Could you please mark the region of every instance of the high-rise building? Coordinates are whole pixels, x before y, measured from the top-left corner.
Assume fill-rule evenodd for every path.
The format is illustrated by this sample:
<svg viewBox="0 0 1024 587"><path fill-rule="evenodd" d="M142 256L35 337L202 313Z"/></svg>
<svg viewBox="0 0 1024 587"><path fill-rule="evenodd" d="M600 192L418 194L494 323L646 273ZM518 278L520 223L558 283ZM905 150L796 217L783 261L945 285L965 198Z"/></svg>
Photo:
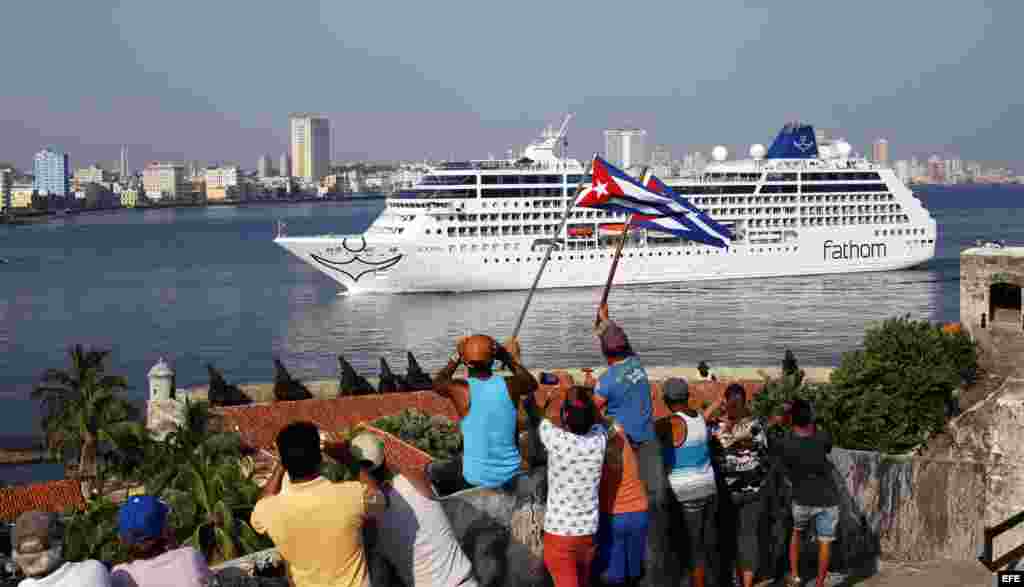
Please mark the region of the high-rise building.
<svg viewBox="0 0 1024 587"><path fill-rule="evenodd" d="M272 175L270 165L270 155L262 155L259 159L257 165L257 174L259 178L269 177Z"/></svg>
<svg viewBox="0 0 1024 587"><path fill-rule="evenodd" d="M667 146L661 145L654 147L651 152L650 161L651 170L656 176L663 177L670 177L673 175L671 151Z"/></svg>
<svg viewBox="0 0 1024 587"><path fill-rule="evenodd" d="M67 154L48 147L39 152L34 156L33 165L33 172L34 176L33 185L36 192L41 195L67 197L71 192L70 160Z"/></svg>
<svg viewBox="0 0 1024 587"><path fill-rule="evenodd" d="M889 159L889 148L888 141L883 138L879 138L872 144L872 161L883 166L888 165Z"/></svg>
<svg viewBox="0 0 1024 587"><path fill-rule="evenodd" d="M604 131L605 137L605 159L614 165L624 170L635 165L643 165L647 163L647 158L645 150L645 143L646 131L641 129L609 129Z"/></svg>
<svg viewBox="0 0 1024 587"><path fill-rule="evenodd" d="M946 179L945 172L945 164L936 154L928 158L927 167L929 181L933 183L944 183Z"/></svg>
<svg viewBox="0 0 1024 587"><path fill-rule="evenodd" d="M149 162L144 170L143 175L143 183L146 197L152 200L158 200L165 199L170 200L183 199L192 196L192 187L186 172L185 165L181 163L165 162Z"/></svg>
<svg viewBox="0 0 1024 587"><path fill-rule="evenodd" d="M330 131L328 119L318 115L302 113L290 115L290 129L292 176L301 178L311 182L317 182L329 173L330 159Z"/></svg>
<svg viewBox="0 0 1024 587"><path fill-rule="evenodd" d="M4 168L0 170L0 212L8 212L12 209L11 195L14 171L8 168Z"/></svg>
<svg viewBox="0 0 1024 587"><path fill-rule="evenodd" d="M287 153L283 153L280 157L279 164L278 175L284 177L289 177L291 174L291 159Z"/></svg>
<svg viewBox="0 0 1024 587"><path fill-rule="evenodd" d="M122 181L126 180L129 175L128 163L127 158L127 148L124 146L122 146L120 156L119 174Z"/></svg>

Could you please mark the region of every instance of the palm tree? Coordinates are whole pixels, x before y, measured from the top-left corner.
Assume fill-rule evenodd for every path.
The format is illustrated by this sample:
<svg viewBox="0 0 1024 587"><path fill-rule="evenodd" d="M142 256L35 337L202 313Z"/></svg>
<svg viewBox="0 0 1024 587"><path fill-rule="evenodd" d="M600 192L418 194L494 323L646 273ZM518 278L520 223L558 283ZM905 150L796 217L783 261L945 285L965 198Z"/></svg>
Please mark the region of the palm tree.
<svg viewBox="0 0 1024 587"><path fill-rule="evenodd" d="M245 520L261 493L250 472L244 475L241 465L240 440L238 434L222 432L219 418L210 411L207 403L193 403L186 400L182 422L161 442L155 444L155 450L141 472L144 476L148 493L163 496L171 505L172 524L179 531L179 539L203 552L210 561L223 561L270 546L269 541L258 536Z"/></svg>
<svg viewBox="0 0 1024 587"><path fill-rule="evenodd" d="M32 398L42 400L42 423L48 450L63 462L76 450L79 461L77 470L80 476L91 477L96 475L97 452L100 442L115 443L126 434L138 434L141 425L136 422L137 410L126 400L118 395L129 388L125 377L107 374L104 363L111 351L92 349L86 350L79 344L68 349L71 365L69 370L49 369L42 375L41 380L32 393Z"/></svg>

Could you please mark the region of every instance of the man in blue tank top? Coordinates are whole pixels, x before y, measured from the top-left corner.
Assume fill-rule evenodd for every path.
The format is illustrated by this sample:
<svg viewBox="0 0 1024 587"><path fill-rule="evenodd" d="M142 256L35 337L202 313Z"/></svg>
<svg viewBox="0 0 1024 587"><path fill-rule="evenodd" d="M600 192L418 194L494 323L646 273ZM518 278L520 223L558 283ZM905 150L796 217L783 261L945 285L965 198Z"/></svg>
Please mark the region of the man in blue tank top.
<svg viewBox="0 0 1024 587"><path fill-rule="evenodd" d="M448 364L435 378L434 391L451 399L460 418L464 447L462 459L446 463L431 464L427 472L439 494L447 494L472 486L496 488L507 484L521 470L521 459L517 439L517 416L521 398L537 389L538 385L533 375L520 364L518 342L513 338L509 343L509 350L485 335L476 335L460 340ZM510 378L493 375L494 360L501 362L514 373ZM464 361L467 367L468 380L453 379L454 372Z"/></svg>

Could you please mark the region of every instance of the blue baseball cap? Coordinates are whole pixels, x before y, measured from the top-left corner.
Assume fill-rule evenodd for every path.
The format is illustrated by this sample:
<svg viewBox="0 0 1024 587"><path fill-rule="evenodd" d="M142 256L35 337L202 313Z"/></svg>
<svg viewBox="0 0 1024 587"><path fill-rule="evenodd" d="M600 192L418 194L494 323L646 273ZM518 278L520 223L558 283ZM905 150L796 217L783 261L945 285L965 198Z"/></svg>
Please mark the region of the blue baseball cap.
<svg viewBox="0 0 1024 587"><path fill-rule="evenodd" d="M154 496L148 495L130 497L122 506L119 513L119 530L122 537L130 543L137 543L161 536L163 533L169 508L166 504Z"/></svg>

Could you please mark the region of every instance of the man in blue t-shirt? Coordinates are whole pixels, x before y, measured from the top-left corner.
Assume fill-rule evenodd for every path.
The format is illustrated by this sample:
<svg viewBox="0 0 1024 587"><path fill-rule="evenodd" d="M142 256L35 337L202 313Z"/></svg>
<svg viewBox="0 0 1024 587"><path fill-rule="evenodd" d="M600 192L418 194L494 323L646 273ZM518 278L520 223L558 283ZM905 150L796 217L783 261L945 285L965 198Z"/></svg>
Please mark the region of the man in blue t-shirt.
<svg viewBox="0 0 1024 587"><path fill-rule="evenodd" d="M646 371L633 351L624 331L609 318L607 304L602 304L598 312L598 322L595 332L600 341L602 352L609 366L607 370L594 384L594 403L609 417L613 418L624 430L636 455L640 475L647 487L650 511L654 512L664 504L666 477L659 444L656 439L653 418L652 392ZM651 537L659 532L652 523ZM588 384L593 386L593 379L588 377Z"/></svg>

